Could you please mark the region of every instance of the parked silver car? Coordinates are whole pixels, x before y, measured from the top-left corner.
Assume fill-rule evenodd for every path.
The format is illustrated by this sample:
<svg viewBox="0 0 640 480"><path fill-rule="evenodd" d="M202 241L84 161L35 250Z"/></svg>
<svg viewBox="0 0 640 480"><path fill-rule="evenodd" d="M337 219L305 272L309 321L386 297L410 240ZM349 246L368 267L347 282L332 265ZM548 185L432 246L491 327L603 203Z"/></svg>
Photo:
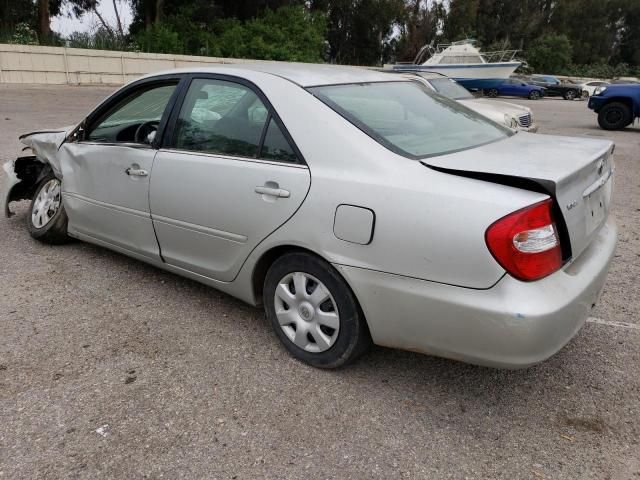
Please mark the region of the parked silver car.
<svg viewBox="0 0 640 480"><path fill-rule="evenodd" d="M582 326L603 287L616 242L616 227L608 215L612 184L612 143L604 140L517 134L405 77L347 67L266 63L173 71L147 76L116 91L74 128L25 135L20 139L35 153L7 164L2 208L9 214L9 202L31 199L27 222L32 237L55 244L71 237L98 244L212 286L254 305L263 304L278 337L294 356L317 367L333 368L353 360L372 343L494 366L521 367L540 362L559 350Z"/></svg>
<svg viewBox="0 0 640 480"><path fill-rule="evenodd" d="M406 75L412 75L440 94L457 101L495 122L516 130L537 133L538 127L534 120L533 114L530 108L516 104L500 100L481 98L476 97L456 81L436 72L414 72L410 74L402 72Z"/></svg>

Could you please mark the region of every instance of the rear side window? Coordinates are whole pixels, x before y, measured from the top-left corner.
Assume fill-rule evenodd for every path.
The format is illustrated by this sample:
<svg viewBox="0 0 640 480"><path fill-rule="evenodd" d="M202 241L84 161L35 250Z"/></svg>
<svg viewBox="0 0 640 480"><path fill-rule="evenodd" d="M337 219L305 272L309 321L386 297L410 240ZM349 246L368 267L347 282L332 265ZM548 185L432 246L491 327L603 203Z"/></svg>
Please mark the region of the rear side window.
<svg viewBox="0 0 640 480"><path fill-rule="evenodd" d="M260 143L267 118L265 107L253 91L243 85L231 82L209 79L193 79L180 111L176 127L175 146L180 149L244 157L257 157Z"/></svg>
<svg viewBox="0 0 640 480"><path fill-rule="evenodd" d="M191 83L182 105L177 121L174 142L175 147L179 149L241 157L258 158L288 162L296 162L298 158L270 113L266 106L252 89L239 83L215 79L194 79Z"/></svg>
<svg viewBox="0 0 640 480"><path fill-rule="evenodd" d="M269 160L273 160L287 162L297 162L298 158L280 129L274 119L271 117L267 130L261 152L260 158Z"/></svg>
<svg viewBox="0 0 640 480"><path fill-rule="evenodd" d="M427 87L415 81L387 82L335 85L310 88L310 91L318 98L381 144L393 151L410 158L422 158L460 151L496 141L508 137L513 133L455 101L429 91Z"/></svg>

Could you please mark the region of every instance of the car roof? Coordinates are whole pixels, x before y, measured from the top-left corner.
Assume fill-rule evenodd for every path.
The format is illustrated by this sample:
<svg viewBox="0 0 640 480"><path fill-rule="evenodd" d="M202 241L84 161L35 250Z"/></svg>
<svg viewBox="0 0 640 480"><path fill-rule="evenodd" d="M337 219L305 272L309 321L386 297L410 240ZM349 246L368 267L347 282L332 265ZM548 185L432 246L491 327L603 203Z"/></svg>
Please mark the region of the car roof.
<svg viewBox="0 0 640 480"><path fill-rule="evenodd" d="M386 73L365 68L358 67L317 64L281 62L254 62L256 63L222 64L210 67L198 67L182 69L176 69L147 75L146 78L175 73L209 73L218 74L225 73L239 75L243 73L258 72L274 75L288 80L302 87L368 82L406 81L407 79L400 76L394 79Z"/></svg>

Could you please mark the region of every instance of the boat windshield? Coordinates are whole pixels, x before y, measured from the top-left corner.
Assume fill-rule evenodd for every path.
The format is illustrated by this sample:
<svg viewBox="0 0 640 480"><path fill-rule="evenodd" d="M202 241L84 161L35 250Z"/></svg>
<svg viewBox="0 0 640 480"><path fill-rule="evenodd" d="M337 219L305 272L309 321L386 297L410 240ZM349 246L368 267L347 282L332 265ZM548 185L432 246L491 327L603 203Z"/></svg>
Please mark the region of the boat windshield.
<svg viewBox="0 0 640 480"><path fill-rule="evenodd" d="M502 127L453 100L433 92L424 84L414 81L391 81L384 82L334 85L315 87L308 89L312 94L379 143L394 152L409 158L417 159L446 154L476 147L503 139L513 134L509 129Z"/></svg>

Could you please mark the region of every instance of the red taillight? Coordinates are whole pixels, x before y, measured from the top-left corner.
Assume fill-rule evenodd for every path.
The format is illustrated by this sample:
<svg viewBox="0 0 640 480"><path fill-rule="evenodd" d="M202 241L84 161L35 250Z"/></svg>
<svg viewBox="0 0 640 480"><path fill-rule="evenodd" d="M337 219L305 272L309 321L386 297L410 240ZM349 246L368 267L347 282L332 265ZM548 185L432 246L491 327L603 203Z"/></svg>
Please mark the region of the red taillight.
<svg viewBox="0 0 640 480"><path fill-rule="evenodd" d="M537 280L554 272L562 266L562 252L557 229L552 216L552 200L548 199L544 201L510 214L494 222L486 231L485 238L488 248L496 260L509 274L518 279L526 281Z"/></svg>

